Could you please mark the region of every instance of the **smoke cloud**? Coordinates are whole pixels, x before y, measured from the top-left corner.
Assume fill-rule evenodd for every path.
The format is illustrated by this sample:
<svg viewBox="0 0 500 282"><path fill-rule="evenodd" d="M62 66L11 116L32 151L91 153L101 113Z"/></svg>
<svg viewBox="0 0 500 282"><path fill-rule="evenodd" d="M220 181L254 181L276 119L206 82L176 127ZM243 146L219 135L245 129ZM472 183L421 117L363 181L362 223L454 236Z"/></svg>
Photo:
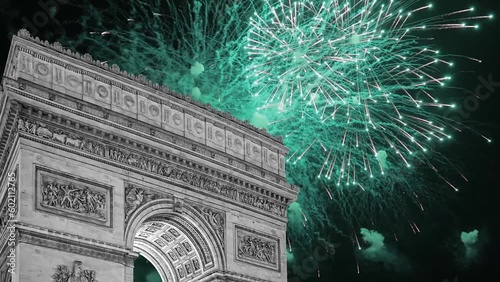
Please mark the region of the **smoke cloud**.
<svg viewBox="0 0 500 282"><path fill-rule="evenodd" d="M466 232L461 232L461 236L460 237L465 249L464 261L467 265L468 264L474 261L478 258L480 248L479 241L479 231L477 230L472 230L474 231Z"/></svg>
<svg viewBox="0 0 500 282"><path fill-rule="evenodd" d="M384 267L391 270L398 271L405 271L409 269L409 265L405 257L396 253L396 251L391 249L384 243L385 237L377 231L362 228L360 232L362 236L363 241L368 244L367 248L360 250L360 254L362 258L368 261L372 262L383 263Z"/></svg>

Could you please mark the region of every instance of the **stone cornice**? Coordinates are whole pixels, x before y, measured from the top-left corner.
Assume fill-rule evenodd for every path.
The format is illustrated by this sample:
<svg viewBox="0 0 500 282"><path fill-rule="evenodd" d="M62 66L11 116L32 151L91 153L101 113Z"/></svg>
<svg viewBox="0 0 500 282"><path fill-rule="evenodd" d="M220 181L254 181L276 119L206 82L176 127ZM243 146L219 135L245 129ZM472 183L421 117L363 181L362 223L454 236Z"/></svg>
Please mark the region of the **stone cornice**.
<svg viewBox="0 0 500 282"><path fill-rule="evenodd" d="M16 128L21 136L44 144L87 156L98 161L117 166L169 182L177 186L218 197L225 201L229 200L235 204L250 207L271 217L282 220L286 219L286 207L294 200L290 197L286 197L233 176L162 151L145 146L135 141L121 140L124 142L117 142L115 135L96 131L81 133L85 126L80 127L78 122L66 119L66 124L72 123L78 130L63 127L62 119L58 119L57 115L34 109L30 106L26 112L30 118L22 117L16 124ZM59 124L53 120L58 120Z"/></svg>
<svg viewBox="0 0 500 282"><path fill-rule="evenodd" d="M137 124L138 120L149 125L148 132L166 131L179 137L188 139L203 147L228 154L235 158L281 176L285 177L285 157L289 150L282 145L268 140L257 134L239 128L223 117L219 117L207 112L194 111L189 104L184 105L166 97L160 98L141 92L143 89L130 89L122 85L118 86L113 85L109 79L102 78L102 74L95 70L92 74L81 71L75 72L54 62L60 58L45 52L40 54L31 49L37 47L24 47L22 40L14 41L9 58L8 71L4 83L12 85L21 82L21 86L33 84L35 89L50 93L45 99L54 100L82 111L92 111L94 115L117 122L125 120L132 120L131 124Z"/></svg>
<svg viewBox="0 0 500 282"><path fill-rule="evenodd" d="M279 144L282 144L282 138L273 136L267 133L266 129L259 129L253 126L247 121L240 121L232 116L228 113L219 111L212 108L210 104L205 104L194 101L189 95L182 95L171 90L166 86L160 86L151 82L145 75L137 75L130 74L125 71L121 71L119 66L115 65L109 66L103 62L93 60L92 56L88 54L81 55L63 47L60 43L56 42L51 44L47 41L42 41L37 37L33 38L27 30L23 29L18 32L18 36L13 38L16 41L20 41L19 37L33 43L30 47L34 47L37 51L46 53L46 50L41 50L40 47L43 47L57 53L59 58L65 58L62 60L75 59L79 62L77 64L101 73L105 73L115 80L104 81L114 85L125 84L133 85L133 87L139 87L150 93L154 93L153 97L160 99L166 97L171 100L184 104L188 104L192 107L196 107L198 111L215 114L214 117L218 116L239 126L245 128ZM59 59L56 64L62 66L66 65ZM80 72L85 75L92 75L92 72L86 73L84 69ZM73 68L78 69L78 67L72 66ZM152 94L144 94L148 96Z"/></svg>
<svg viewBox="0 0 500 282"><path fill-rule="evenodd" d="M161 144L171 147L192 155L199 156L211 162L215 162L229 169L237 171L243 174L286 191L294 195L298 193L298 187L288 184L284 176L268 171L256 165L234 157L226 153L198 144L197 142L161 129L153 129L148 125L138 121L131 122L119 115L111 114L96 108L91 108L78 103L67 100L63 97L33 87L28 84L13 82L9 82L7 89L11 92L78 115L106 125L114 127L125 132L140 136L155 142ZM81 127L88 128L88 131L93 131L95 136L98 133L102 136L110 137L110 135L96 128L92 129L85 125L75 125L77 130L82 131ZM126 138L121 138L115 135L114 138L123 143L127 142ZM55 114L50 114L54 120L63 118ZM145 145L138 145L134 140L130 140L130 144L137 144L137 148ZM20 89L14 88L11 84L17 85ZM117 142L112 139L111 142Z"/></svg>
<svg viewBox="0 0 500 282"><path fill-rule="evenodd" d="M43 229L39 227L22 223L16 223L16 231L18 235L17 243L25 243L42 247L50 248L72 253L115 262L127 265L133 265L133 260L135 256L130 254L130 252L117 245L107 243L95 240L88 239L81 236L65 233L47 229Z"/></svg>
<svg viewBox="0 0 500 282"><path fill-rule="evenodd" d="M15 102L8 101L5 107L6 114L4 113L5 118L0 120L1 121L0 126L0 168L6 167L5 166L8 158L10 154L10 151L14 141L14 135L10 133L12 133L12 129L19 112L21 108L20 104L14 101ZM0 176L3 174L0 172Z"/></svg>
<svg viewBox="0 0 500 282"><path fill-rule="evenodd" d="M51 101L32 96L30 93L7 86L10 91L15 93L73 113L99 122L109 126L112 126L127 133L131 133L161 144L171 147L190 155L196 156L231 170L235 171L285 192L283 196L288 195L293 201L298 192L298 187L288 184L284 178L278 175L265 171L258 167L233 158L223 153L197 146L196 143L184 138L176 138L175 135L167 135L157 130L154 135L149 132L139 131L135 128L126 127L109 121L91 116L75 109L68 109L67 107L59 105ZM90 127L83 123L65 118L59 114L52 113L48 111L34 108L30 106L24 106L24 112L31 116L40 117L41 122L65 127L69 129L103 139L107 142L121 146L125 146L136 150L140 150L150 154L171 158L183 164L191 161L167 154L163 154L155 148L145 143L139 142L134 138L124 137L120 134L112 134L95 127ZM223 174L216 171L212 168L207 167L202 169L224 179L228 178L232 182L236 183L263 194L267 193L272 198L280 196L270 191L241 179ZM162 136L161 140L157 135Z"/></svg>

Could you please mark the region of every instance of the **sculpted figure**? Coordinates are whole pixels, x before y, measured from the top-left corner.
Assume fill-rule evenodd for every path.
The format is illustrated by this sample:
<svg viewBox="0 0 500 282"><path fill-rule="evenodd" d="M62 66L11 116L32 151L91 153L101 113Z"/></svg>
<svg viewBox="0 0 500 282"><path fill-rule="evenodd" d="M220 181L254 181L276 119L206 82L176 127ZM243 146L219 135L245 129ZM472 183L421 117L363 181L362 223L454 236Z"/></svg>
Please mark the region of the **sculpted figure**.
<svg viewBox="0 0 500 282"><path fill-rule="evenodd" d="M52 277L54 282L96 282L96 272L93 270L82 270L82 261L74 261L72 271L69 270L67 266L63 265L59 265L56 269L55 273Z"/></svg>
<svg viewBox="0 0 500 282"><path fill-rule="evenodd" d="M137 188L132 188L126 197L126 205L127 203L126 211L126 215L125 217L127 218L143 203L144 199L144 190Z"/></svg>
<svg viewBox="0 0 500 282"><path fill-rule="evenodd" d="M18 120L18 125L17 129L20 131L26 131L25 123L20 117Z"/></svg>

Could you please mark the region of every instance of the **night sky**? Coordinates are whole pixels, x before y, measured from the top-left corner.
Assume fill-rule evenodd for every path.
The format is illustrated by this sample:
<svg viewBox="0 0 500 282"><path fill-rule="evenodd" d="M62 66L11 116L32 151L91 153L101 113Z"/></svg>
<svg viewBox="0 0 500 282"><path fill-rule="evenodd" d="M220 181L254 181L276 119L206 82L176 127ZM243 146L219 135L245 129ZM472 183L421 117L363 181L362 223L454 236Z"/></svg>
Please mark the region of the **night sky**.
<svg viewBox="0 0 500 282"><path fill-rule="evenodd" d="M301 281L429 281L452 281L456 276L460 282L484 279L495 279L500 268L500 248L497 238L500 238L500 221L497 217L500 213L500 167L498 158L500 138L500 54L500 24L499 1L481 1L477 4L462 0L448 0L436 2L450 11L473 5L486 14L493 13L498 19L483 22L479 31L460 31L440 32L436 40L444 53L461 54L481 59L483 64L461 63L455 69L454 83L467 90L474 91L481 83L481 77L497 82L491 89L491 95L486 100L480 100L477 109L472 111L465 110L467 117L464 122L494 140L490 145L476 135L466 133L456 137L455 141L442 148L444 154L452 157L464 167L464 171L469 181L456 195L456 199L450 199L446 204L433 206L427 213L419 218L420 233L416 235L410 234L402 235L397 243L386 238L399 255L407 261L411 269L406 271L389 269L382 264L364 262L360 262L360 275L356 271L355 252L350 241L337 237L341 245L337 250L334 259L328 259L320 262L320 278L316 270L307 272ZM33 16L43 10L35 0L0 0L0 69L3 70L12 34L24 25L26 21L33 22ZM467 267L462 266L459 259L464 250L460 240L460 232L479 229L480 260ZM37 27L36 35L53 43L64 30L59 23L49 20L45 25ZM55 10L59 19L79 19L78 8L66 3ZM154 281L143 277L154 277L150 273L151 265L142 258L136 261L138 281ZM78 26L74 24L65 31L70 34L79 32ZM470 94L454 94L463 96L462 101ZM289 278L298 277L293 273L289 273Z"/></svg>

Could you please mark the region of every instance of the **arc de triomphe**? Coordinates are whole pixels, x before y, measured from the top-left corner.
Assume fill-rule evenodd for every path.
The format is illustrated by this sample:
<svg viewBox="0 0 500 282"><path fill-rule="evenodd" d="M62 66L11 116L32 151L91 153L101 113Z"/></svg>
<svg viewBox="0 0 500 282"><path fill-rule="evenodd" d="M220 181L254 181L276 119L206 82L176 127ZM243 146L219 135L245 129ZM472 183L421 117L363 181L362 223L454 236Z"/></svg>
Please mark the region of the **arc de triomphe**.
<svg viewBox="0 0 500 282"><path fill-rule="evenodd" d="M144 77L127 74L114 65L110 67L85 55L74 53L57 43L51 44L32 37L25 29L13 38L0 90L0 235L0 281L91 281L112 282L133 281L133 260L140 254L152 263L165 281L286 281L286 207L297 198L298 189L285 181L285 158L288 151L279 139L219 111L152 83Z"/></svg>

